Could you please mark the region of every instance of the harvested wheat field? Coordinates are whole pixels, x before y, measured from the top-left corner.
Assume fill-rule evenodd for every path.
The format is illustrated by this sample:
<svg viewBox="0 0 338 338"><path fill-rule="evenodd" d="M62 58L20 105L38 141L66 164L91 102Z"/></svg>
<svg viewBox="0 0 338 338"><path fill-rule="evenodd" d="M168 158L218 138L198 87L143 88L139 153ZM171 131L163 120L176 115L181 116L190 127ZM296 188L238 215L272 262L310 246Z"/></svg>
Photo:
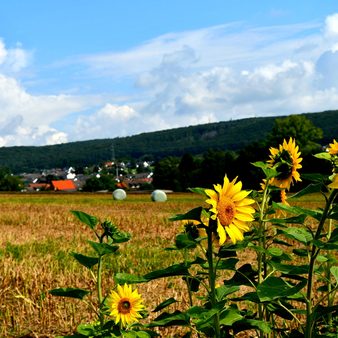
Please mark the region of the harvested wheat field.
<svg viewBox="0 0 338 338"><path fill-rule="evenodd" d="M154 270L164 268L174 263L182 261L182 253L163 249L173 245L175 236L181 229L181 224L169 221L169 217L179 213L183 213L204 203L202 197L196 194L169 194L167 203L152 203L149 194L130 194L125 201L115 201L110 194L87 194L83 193L67 194L47 193L23 194L0 194L0 257L1 261L0 282L0 337L51 337L73 334L78 324L96 320L96 316L89 302L60 297L51 296L47 290L64 287L74 287L94 290L89 299L95 300L95 285L90 271L79 264L70 254L74 252L90 254L87 239L95 240L90 229L73 216L70 210L78 210L95 216L101 220L109 220L123 231L130 232L132 237L130 241L121 244L118 253L110 257L105 261L103 281L103 288L107 295L114 284L113 277L114 273L121 272L143 275ZM189 304L185 285L180 277L165 278L137 285L152 319L156 314L150 311L167 298L173 297L180 301L170 306L171 310L188 308ZM161 337L178 337L184 335L182 329L171 328L159 331ZM319 207L318 201L303 200L312 207ZM249 262L255 258L246 252L245 260Z"/></svg>
<svg viewBox="0 0 338 338"><path fill-rule="evenodd" d="M92 277L89 271L80 265L69 255L71 252L88 253L87 239L94 239L91 230L80 222L71 214L70 210L79 210L95 216L102 220L109 219L123 231L129 231L132 236L130 241L122 244L118 254L106 262L103 284L108 293L113 283L113 273L122 272L142 274L170 265L182 257L175 257L180 253L162 250L167 246L171 246L178 230L179 225L169 221L169 217L177 213L182 213L202 203L201 197L193 194L171 194L166 203L153 203L148 194L129 195L126 201L115 201L110 194L0 194L0 256L1 260L0 283L0 337L51 337L73 333L80 321L93 320L95 316L90 306L81 301L48 295L48 290L59 287L78 287L88 289L93 289ZM142 295L149 310L168 297L173 296L185 302L185 292L181 291L180 279L171 278L139 285L139 291Z"/></svg>

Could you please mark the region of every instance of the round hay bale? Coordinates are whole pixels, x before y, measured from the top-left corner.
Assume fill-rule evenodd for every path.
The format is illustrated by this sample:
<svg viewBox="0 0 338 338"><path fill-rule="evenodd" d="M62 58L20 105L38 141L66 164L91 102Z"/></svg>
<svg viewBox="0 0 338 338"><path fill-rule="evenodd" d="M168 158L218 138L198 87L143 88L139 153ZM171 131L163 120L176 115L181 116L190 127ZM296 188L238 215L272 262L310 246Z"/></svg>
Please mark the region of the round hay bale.
<svg viewBox="0 0 338 338"><path fill-rule="evenodd" d="M125 191L126 190L121 189L117 189L113 191L113 196L114 200L122 200L126 199L127 195Z"/></svg>
<svg viewBox="0 0 338 338"><path fill-rule="evenodd" d="M155 202L165 202L167 200L167 196L165 192L161 190L156 190L151 193L151 200Z"/></svg>

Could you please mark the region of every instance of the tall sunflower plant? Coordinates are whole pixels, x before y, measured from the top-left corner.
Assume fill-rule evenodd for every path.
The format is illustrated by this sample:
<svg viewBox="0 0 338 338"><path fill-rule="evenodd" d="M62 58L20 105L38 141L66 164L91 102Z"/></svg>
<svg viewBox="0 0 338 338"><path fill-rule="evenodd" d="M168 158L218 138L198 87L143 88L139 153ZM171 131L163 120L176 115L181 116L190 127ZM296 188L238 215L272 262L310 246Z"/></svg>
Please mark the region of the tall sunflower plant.
<svg viewBox="0 0 338 338"><path fill-rule="evenodd" d="M333 174L325 176L316 174L300 176L302 165L301 154L295 140L290 138L275 148L271 147L265 161L253 163L262 173L261 187L256 191L243 189L243 184L238 177L230 178L225 175L223 182L215 184L212 189L194 188L190 190L204 196L204 204L186 212L172 217L171 221L181 223L181 230L176 236L174 245L166 250L174 250L181 253L182 260L163 269L152 271L142 276L116 272L114 278L117 288L104 298L100 292L100 260L106 251L97 250L97 258L73 256L88 269L97 266L98 298L98 321L87 330L86 326L78 326L77 336L106 337L150 337L157 334L152 330L162 327L182 327L182 337L272 337L291 338L337 337L338 309L336 299L338 284L338 269L335 251L338 247L338 144L335 140L329 146L327 152L315 155L318 159L331 161ZM131 285L174 276L183 280L188 297L186 302L171 297L158 304L153 312L158 315L140 325L141 318L145 316L141 297ZM316 209L297 206L297 199L312 193L320 193L322 197L322 208ZM95 233L101 248L104 237L110 247L130 238L126 235L114 235L115 232L103 230L102 236ZM51 290L51 294L71 296L75 294L81 297L86 294L70 289ZM309 185L292 195L291 187L302 180L309 180ZM74 212L77 217L92 228L93 216Z"/></svg>
<svg viewBox="0 0 338 338"><path fill-rule="evenodd" d="M111 221L107 220L101 221L96 217L81 211L72 211L73 215L80 221L88 226L92 231L97 241L87 240L92 253L90 256L79 253L72 252L73 258L85 268L90 270L95 287L94 291L75 287L60 287L49 291L50 295L61 297L75 298L86 302L96 316L96 320L90 323L83 323L79 324L74 333L74 334L61 337L139 337L144 338L156 335L140 324L139 320L148 316L142 298L137 289L126 283L121 285L117 284L106 294L104 294L103 279L105 275L103 269L105 265L104 260L110 255L114 255L118 252L120 244L129 241L131 237L129 233L121 231Z"/></svg>
<svg viewBox="0 0 338 338"><path fill-rule="evenodd" d="M337 227L338 213L338 143L334 141L325 153L317 154L317 158L332 161L332 175L325 176L316 174L300 176L302 157L295 140L291 137L275 148L271 147L266 161L252 163L262 171L262 186L256 191L242 189L243 183L237 178L231 179L225 176L222 184L214 184L213 189L195 188L190 190L205 196L205 204L182 214L174 216L171 220L182 224L183 230L175 237L175 246L166 249L182 251L182 262L137 278L127 274L116 274L119 282L144 282L155 279L176 276L184 280L188 296L187 307L170 311L170 305L179 303L176 299L168 298L155 309L160 314L146 326L151 327L183 326L187 331L184 337L291 337L337 337L337 317L338 309L336 298L338 283L338 269L335 251L338 247L338 231ZM297 199L312 193L321 193L323 208L315 209L297 206ZM309 181L309 185L292 195L289 189L303 179Z"/></svg>

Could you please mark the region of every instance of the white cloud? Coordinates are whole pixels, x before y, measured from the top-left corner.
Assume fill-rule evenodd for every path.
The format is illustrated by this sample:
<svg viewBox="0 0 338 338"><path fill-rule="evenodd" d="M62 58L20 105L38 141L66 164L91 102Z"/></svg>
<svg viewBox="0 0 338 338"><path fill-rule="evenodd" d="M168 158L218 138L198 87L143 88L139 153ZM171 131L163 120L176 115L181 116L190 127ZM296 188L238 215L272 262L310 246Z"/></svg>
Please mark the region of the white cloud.
<svg viewBox="0 0 338 338"><path fill-rule="evenodd" d="M0 72L5 73L15 73L20 71L27 66L31 58L31 52L24 50L19 44L14 48L7 49L3 41L0 38Z"/></svg>
<svg viewBox="0 0 338 338"><path fill-rule="evenodd" d="M330 37L335 36L333 37L338 37L338 13L333 14L328 16L327 17L325 21L325 34Z"/></svg>
<svg viewBox="0 0 338 338"><path fill-rule="evenodd" d="M106 105L96 112L90 115L81 115L77 120L74 126L73 132L76 134L76 138L81 140L99 138L112 138L118 136L127 136L130 129L131 121L138 117L138 113L131 107L126 105L119 106L108 103Z"/></svg>
<svg viewBox="0 0 338 338"><path fill-rule="evenodd" d="M8 50L0 39L0 145L47 144L98 138L111 138L164 129L247 117L280 115L338 108L338 14L332 14L322 23L314 22L266 27L250 27L240 22L227 24L191 31L165 34L126 51L117 53L107 53L76 58L75 62L80 63L82 82L103 79L105 84L118 83L126 91L123 99L113 100L117 93L95 96L77 96L58 93L54 95L32 95L13 74L27 67L30 55L19 46ZM4 72L11 68L12 74ZM136 86L130 89L130 82Z"/></svg>

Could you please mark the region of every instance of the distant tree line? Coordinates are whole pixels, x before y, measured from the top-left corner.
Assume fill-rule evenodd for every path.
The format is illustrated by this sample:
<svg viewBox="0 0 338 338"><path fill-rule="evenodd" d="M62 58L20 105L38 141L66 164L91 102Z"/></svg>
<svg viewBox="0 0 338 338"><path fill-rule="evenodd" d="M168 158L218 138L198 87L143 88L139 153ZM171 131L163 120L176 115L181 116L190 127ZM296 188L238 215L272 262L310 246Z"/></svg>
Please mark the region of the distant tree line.
<svg viewBox="0 0 338 338"><path fill-rule="evenodd" d="M330 168L327 162L317 159L312 155L321 151L322 145L318 142L323 140L323 130L315 125L306 115L292 115L284 118L276 118L269 133L259 142L251 142L239 150L212 148L198 155L187 152L180 156L169 156L161 158L155 162L152 185L147 185L147 189L156 188L178 191L186 191L191 187L211 187L216 183L221 183L225 173L230 179L238 177L248 189L258 189L261 181L261 171L251 164L257 161L265 161L269 159L269 148L278 146L284 139L295 138L303 157L301 173L319 172L325 174L330 174ZM83 191L114 190L117 186L116 176L108 170L102 170L98 176L93 174L87 179ZM18 191L23 188L23 184L19 178L13 175L7 167L0 167L0 191ZM88 168L77 166L76 173L85 172ZM246 138L245 130L237 135L238 139ZM96 166L101 162L96 162ZM299 189L302 184L298 184Z"/></svg>
<svg viewBox="0 0 338 338"><path fill-rule="evenodd" d="M322 146L317 142L322 139L323 135L322 129L315 126L308 118L303 115L291 115L291 116L276 119L271 131L268 135L265 140L249 144L239 151L223 150L216 150L210 149L201 156L197 156L187 153L180 157L167 157L159 161L155 164L154 177L153 183L155 188L169 189L176 191L185 191L190 187L210 187L216 183L222 183L225 173L231 179L237 176L242 180L246 188L253 189L259 189L259 185L262 179L261 171L252 165L253 162L260 161L265 161L269 159L269 147L276 147L283 142L283 139L295 138L303 157L301 173L309 173L318 172L326 174L330 174L330 166L324 161L316 159L313 154L321 151ZM246 135L238 135L239 139ZM301 187L300 183L297 187Z"/></svg>
<svg viewBox="0 0 338 338"><path fill-rule="evenodd" d="M257 140L266 139L275 122L276 117L256 117L237 120L217 122L146 133L125 137L120 137L108 139L101 139L73 142L61 144L35 147L31 146L0 147L0 167L8 167L14 174L38 172L46 169L70 167L81 168L93 166L103 161L112 160L114 147L115 157L119 159L125 159L129 161L147 158L154 162L169 156L180 158L185 154L202 157L208 150L233 151L237 153ZM319 143L326 144L336 136L338 121L338 110L318 113L301 114L306 117L317 127L323 130L324 135Z"/></svg>

